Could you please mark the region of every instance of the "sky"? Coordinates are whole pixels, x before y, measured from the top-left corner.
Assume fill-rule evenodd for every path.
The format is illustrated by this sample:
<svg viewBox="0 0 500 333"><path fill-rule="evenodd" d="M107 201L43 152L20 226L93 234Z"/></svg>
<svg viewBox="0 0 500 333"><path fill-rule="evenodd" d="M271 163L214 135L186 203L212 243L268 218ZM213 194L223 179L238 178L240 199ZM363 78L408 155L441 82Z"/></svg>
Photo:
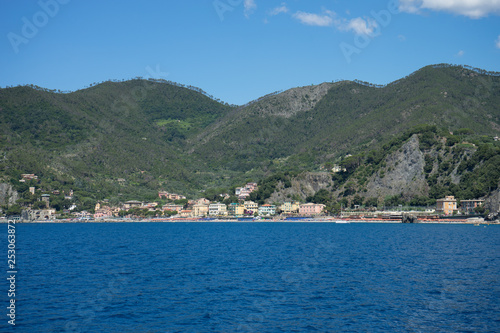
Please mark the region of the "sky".
<svg viewBox="0 0 500 333"><path fill-rule="evenodd" d="M500 71L500 0L287 0L144 0L140 1L78 0L0 0L0 87L34 84L45 88L75 91L109 79L121 80L137 77L164 79L198 87L225 102L240 105L272 92L331 81L357 79L377 84L386 84L403 77L427 65L443 63L468 65L492 71Z"/></svg>

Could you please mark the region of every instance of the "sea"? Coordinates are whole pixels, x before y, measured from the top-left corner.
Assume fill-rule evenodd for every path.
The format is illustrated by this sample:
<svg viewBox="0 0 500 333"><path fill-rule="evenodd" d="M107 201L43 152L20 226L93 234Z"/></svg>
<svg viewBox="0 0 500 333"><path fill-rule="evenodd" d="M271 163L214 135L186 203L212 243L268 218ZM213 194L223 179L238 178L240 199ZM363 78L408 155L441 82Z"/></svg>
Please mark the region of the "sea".
<svg viewBox="0 0 500 333"><path fill-rule="evenodd" d="M8 233L6 224L1 225L0 254L3 250L5 277L0 285L1 304L0 332L500 332L500 226L448 224L318 223L209 223L59 223L15 224L15 326L9 323L9 283L7 269Z"/></svg>

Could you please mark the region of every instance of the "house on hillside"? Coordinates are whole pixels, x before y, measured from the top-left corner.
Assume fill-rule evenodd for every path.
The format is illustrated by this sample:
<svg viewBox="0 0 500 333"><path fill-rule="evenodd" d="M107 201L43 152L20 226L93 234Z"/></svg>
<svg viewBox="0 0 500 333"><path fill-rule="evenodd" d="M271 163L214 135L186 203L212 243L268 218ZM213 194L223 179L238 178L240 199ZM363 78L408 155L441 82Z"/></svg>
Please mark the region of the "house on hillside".
<svg viewBox="0 0 500 333"><path fill-rule="evenodd" d="M163 197L170 200L183 200L187 198L185 196L173 193L171 193L164 191L159 191L158 194L160 199Z"/></svg>
<svg viewBox="0 0 500 333"><path fill-rule="evenodd" d="M240 200L244 200L249 197L252 192L257 190L257 183L250 182L252 183L248 183L243 187L237 187L235 190L235 194Z"/></svg>
<svg viewBox="0 0 500 333"><path fill-rule="evenodd" d="M124 210L128 210L132 208L138 208L142 207L143 203L141 201L131 200L124 203Z"/></svg>
<svg viewBox="0 0 500 333"><path fill-rule="evenodd" d="M201 198L199 199L194 201L194 204L208 205L210 204L210 200L209 200L205 198Z"/></svg>

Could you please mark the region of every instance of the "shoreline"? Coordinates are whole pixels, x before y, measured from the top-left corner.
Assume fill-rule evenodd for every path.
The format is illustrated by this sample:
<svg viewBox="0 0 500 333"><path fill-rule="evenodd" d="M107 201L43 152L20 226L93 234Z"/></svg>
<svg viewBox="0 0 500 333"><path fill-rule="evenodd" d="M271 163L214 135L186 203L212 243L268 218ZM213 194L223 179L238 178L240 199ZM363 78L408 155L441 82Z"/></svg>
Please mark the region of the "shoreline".
<svg viewBox="0 0 500 333"><path fill-rule="evenodd" d="M500 221L490 221L478 220L474 221L466 220L445 220L423 221L419 221L415 223L404 223L401 221L392 220L358 219L313 219L315 218L300 220L245 220L223 219L204 220L200 219L182 219L146 219L142 220L138 219L110 219L88 220L79 220L75 219L69 220L46 220L24 221L16 221L16 223L29 224L71 224L82 223L86 224L119 223L324 223L345 224L349 224L353 223L358 224L364 223L383 224L454 224L477 225L500 225ZM1 219L0 223L8 223L7 219Z"/></svg>

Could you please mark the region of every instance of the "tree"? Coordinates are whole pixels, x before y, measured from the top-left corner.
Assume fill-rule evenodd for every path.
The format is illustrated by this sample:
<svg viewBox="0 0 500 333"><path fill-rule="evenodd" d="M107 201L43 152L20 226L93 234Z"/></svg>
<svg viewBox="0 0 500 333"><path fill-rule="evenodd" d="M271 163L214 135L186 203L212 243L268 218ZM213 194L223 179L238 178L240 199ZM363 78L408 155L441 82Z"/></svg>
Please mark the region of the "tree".
<svg viewBox="0 0 500 333"><path fill-rule="evenodd" d="M316 192L314 196L307 198L309 200L306 200L317 204L327 204L331 199L331 194L328 190L324 189L322 189L317 192Z"/></svg>
<svg viewBox="0 0 500 333"><path fill-rule="evenodd" d="M14 205L12 205L7 209L6 214L7 216L20 215L22 211L22 207L16 204Z"/></svg>
<svg viewBox="0 0 500 333"><path fill-rule="evenodd" d="M353 199L352 202L353 205L356 205L361 206L363 204L364 198L357 194L356 194Z"/></svg>
<svg viewBox="0 0 500 333"><path fill-rule="evenodd" d="M371 197L373 198L367 198L365 202L365 206L370 207L377 207L378 205L378 198Z"/></svg>
<svg viewBox="0 0 500 333"><path fill-rule="evenodd" d="M340 166L346 169L347 173L351 174L360 164L364 157L360 154L354 156L350 156L341 161Z"/></svg>
<svg viewBox="0 0 500 333"><path fill-rule="evenodd" d="M227 199L226 199L222 202L227 205L230 205L232 203L238 203L239 201L238 197L237 197L234 195L231 196Z"/></svg>

